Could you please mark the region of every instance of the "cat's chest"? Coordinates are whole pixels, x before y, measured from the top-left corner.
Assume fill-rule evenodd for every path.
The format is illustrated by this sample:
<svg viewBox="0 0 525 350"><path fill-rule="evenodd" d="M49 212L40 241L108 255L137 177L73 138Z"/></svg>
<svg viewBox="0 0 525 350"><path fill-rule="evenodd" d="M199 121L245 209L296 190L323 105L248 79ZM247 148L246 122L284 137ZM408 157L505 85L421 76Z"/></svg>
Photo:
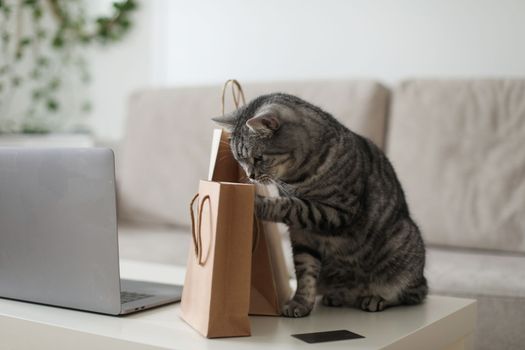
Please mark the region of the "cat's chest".
<svg viewBox="0 0 525 350"><path fill-rule="evenodd" d="M340 252L340 246L346 243L344 239L340 237L315 237L314 241L318 246L318 248L322 256L328 256L337 255L342 252Z"/></svg>
<svg viewBox="0 0 525 350"><path fill-rule="evenodd" d="M339 261L343 260L349 264L357 264L357 259L355 255L351 254L348 240L346 238L337 236L333 237L325 237L314 235L310 237L310 242L311 247L315 247L323 258L323 261L329 262L330 261Z"/></svg>

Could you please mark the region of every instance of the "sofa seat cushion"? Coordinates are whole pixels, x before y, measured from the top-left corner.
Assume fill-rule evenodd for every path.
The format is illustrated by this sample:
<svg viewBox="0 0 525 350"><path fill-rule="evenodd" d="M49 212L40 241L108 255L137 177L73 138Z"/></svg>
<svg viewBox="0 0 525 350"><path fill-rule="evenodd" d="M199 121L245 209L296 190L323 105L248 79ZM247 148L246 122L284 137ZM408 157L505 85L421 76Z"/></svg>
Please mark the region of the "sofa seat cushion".
<svg viewBox="0 0 525 350"><path fill-rule="evenodd" d="M525 302L525 255L478 251L470 250L429 247L427 251L427 261L426 272L431 292L445 292L461 294L482 295L488 296L519 297Z"/></svg>
<svg viewBox="0 0 525 350"><path fill-rule="evenodd" d="M220 103L221 85L203 87L188 87L147 90L135 93L130 100L126 132L122 147L118 181L119 215L124 219L137 222L182 225L189 226L188 204L198 187L198 180L207 178L212 132L215 127L210 118L220 115ZM377 83L372 81L315 81L314 82L247 84L243 87L248 100L261 94L279 91L295 94L323 107L352 129L370 138L380 146L383 146L385 122L388 105L388 91Z"/></svg>
<svg viewBox="0 0 525 350"><path fill-rule="evenodd" d="M427 251L427 263L426 274L430 288L430 293L476 299L478 312L475 338L475 349L480 350L507 349L522 349L525 342L525 333L522 328L525 323L525 255L508 255L478 251L429 247Z"/></svg>
<svg viewBox="0 0 525 350"><path fill-rule="evenodd" d="M525 80L415 80L402 83L394 92L388 136L387 151L406 193L409 207L425 238L428 243L476 248L525 252Z"/></svg>
<svg viewBox="0 0 525 350"><path fill-rule="evenodd" d="M190 247L191 237L190 230L186 228L182 228L150 225L141 225L126 223L119 223L119 252L120 258L127 259L160 263L186 266L188 254Z"/></svg>

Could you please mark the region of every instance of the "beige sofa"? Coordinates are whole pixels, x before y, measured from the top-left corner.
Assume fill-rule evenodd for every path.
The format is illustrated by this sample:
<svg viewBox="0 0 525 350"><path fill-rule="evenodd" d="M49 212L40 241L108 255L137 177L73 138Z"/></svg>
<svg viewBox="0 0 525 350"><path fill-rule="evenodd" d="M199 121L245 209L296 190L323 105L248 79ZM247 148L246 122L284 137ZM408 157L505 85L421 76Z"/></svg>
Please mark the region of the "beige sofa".
<svg viewBox="0 0 525 350"><path fill-rule="evenodd" d="M457 81L435 80L413 80L404 82L390 90L375 81L318 81L287 83L248 84L244 86L248 99L266 92L281 91L296 94L326 109L353 130L370 138L385 150L391 159L405 189L411 211L421 228L428 247L427 275L432 293L475 298L479 301L476 349L523 349L525 345L525 261L525 80L469 80ZM141 91L131 96L125 138L117 151L119 198L121 226L120 243L122 257L178 264L185 264L190 239L189 230L188 203L197 186L198 180L206 177L212 129L210 118L220 112L220 85L205 87L195 87Z"/></svg>

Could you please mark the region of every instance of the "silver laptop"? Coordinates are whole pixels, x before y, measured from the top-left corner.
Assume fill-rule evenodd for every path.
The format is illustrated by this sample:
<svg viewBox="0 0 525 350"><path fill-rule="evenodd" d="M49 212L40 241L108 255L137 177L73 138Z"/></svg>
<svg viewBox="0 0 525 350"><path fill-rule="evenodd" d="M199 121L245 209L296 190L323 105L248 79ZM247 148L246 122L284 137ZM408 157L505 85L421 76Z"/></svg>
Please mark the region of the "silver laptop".
<svg viewBox="0 0 525 350"><path fill-rule="evenodd" d="M115 315L125 314L181 300L182 287L120 279L118 246L114 156L111 150L98 148L56 149L0 148L0 297Z"/></svg>

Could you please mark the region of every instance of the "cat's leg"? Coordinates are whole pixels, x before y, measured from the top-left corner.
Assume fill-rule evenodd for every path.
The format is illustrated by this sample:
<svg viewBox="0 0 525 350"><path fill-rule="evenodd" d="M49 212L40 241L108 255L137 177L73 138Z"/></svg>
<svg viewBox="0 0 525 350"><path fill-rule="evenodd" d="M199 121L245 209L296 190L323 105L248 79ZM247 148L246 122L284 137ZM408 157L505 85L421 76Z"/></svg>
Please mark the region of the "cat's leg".
<svg viewBox="0 0 525 350"><path fill-rule="evenodd" d="M400 304L400 296L403 288L402 284L397 281L392 281L392 283L380 283L376 282L368 285L364 288L356 299L354 306L368 312L377 312L382 311L388 307L398 305Z"/></svg>
<svg viewBox="0 0 525 350"><path fill-rule="evenodd" d="M366 286L355 300L354 306L364 311L373 312L378 312L382 311L388 307L400 304L399 297L402 290L402 286L399 282L393 281L393 283L378 283L377 281Z"/></svg>
<svg viewBox="0 0 525 350"><path fill-rule="evenodd" d="M422 302L426 296L428 289L426 281L419 285L401 290L397 290L398 286L390 285L392 286L384 286L381 288L382 292L376 291L370 291L359 296L355 300L354 306L365 311L374 312L382 311L388 307L396 306L401 304L410 305L418 304ZM387 291L389 289L392 291Z"/></svg>
<svg viewBox="0 0 525 350"><path fill-rule="evenodd" d="M333 231L348 225L352 216L352 211L358 211L348 207L347 211L342 211L330 206L318 202L292 197L269 197L256 196L256 210L257 216L263 220L285 223L290 226L308 230L321 234L331 235Z"/></svg>
<svg viewBox="0 0 525 350"><path fill-rule="evenodd" d="M401 304L409 305L420 304L426 297L428 293L428 287L426 279L423 275L416 283L409 286L401 292L400 297L399 295L399 300Z"/></svg>
<svg viewBox="0 0 525 350"><path fill-rule="evenodd" d="M397 244L400 240L395 239L396 236L392 236L385 246L379 249L394 252L391 254L385 254L384 258L375 262L374 268L371 272L371 283L367 287L368 293L362 295L357 306L364 310L374 312L383 310L387 307L403 304L411 305L422 303L428 292L427 282L423 274L424 268L425 256L424 247L420 237L419 232L416 234L406 234L399 237L406 237L403 245ZM418 229L410 220L406 226L406 221L402 223L401 235L406 232L411 233ZM375 255L382 256L380 251Z"/></svg>
<svg viewBox="0 0 525 350"><path fill-rule="evenodd" d="M359 297L360 292L358 288L350 288L342 286L339 288L331 288L327 290L323 293L322 301L323 305L332 307L349 306L354 306L358 297Z"/></svg>
<svg viewBox="0 0 525 350"><path fill-rule="evenodd" d="M290 301L286 303L283 309L283 315L289 317L302 317L306 316L310 313L314 306L317 293L317 282L321 267L321 259L320 254L316 250L305 245L292 243L297 283L297 288L294 296Z"/></svg>
<svg viewBox="0 0 525 350"><path fill-rule="evenodd" d="M409 305L419 304L424 300L428 292L428 287L425 277L421 276L422 277L415 282L402 287L400 283L380 286L377 286L369 290L369 294L364 294L356 299L356 306L365 311L375 312L384 310L385 308L402 304Z"/></svg>
<svg viewBox="0 0 525 350"><path fill-rule="evenodd" d="M382 296L376 295L369 295L365 296L362 296L356 299L356 306L364 311L375 312L383 311L387 306L391 306L398 303L391 301L385 300Z"/></svg>
<svg viewBox="0 0 525 350"><path fill-rule="evenodd" d="M341 292L342 291L336 290L332 290L334 291L328 291L323 294L322 299L322 304L326 306L337 307L343 306L344 304L344 297Z"/></svg>

